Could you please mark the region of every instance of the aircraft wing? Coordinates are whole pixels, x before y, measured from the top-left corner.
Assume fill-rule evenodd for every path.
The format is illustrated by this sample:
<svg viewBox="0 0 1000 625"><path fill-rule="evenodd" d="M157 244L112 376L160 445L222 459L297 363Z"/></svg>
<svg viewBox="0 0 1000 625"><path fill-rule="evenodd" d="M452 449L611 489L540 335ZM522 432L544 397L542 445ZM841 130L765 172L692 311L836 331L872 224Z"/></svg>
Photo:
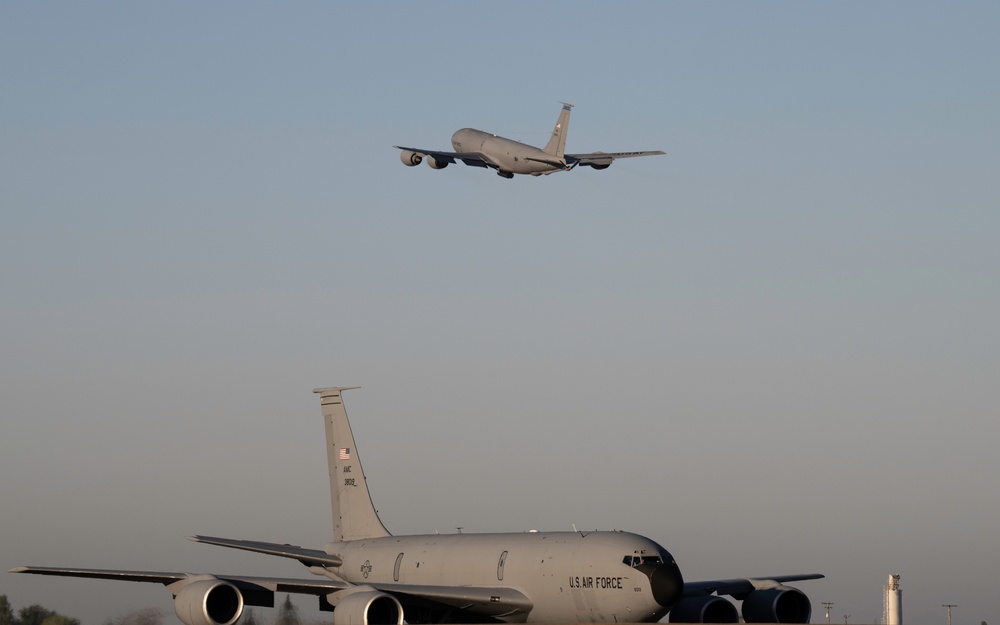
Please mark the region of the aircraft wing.
<svg viewBox="0 0 1000 625"><path fill-rule="evenodd" d="M246 605L273 607L273 593L281 592L312 595L322 597L354 586L348 582L325 578L313 580L304 579L225 575L220 574L198 575L188 573L122 570L37 567L24 566L11 569L10 572L31 574L154 583L161 583L175 593L183 583L212 577L230 583L241 590ZM531 612L533 603L520 592L511 588L497 587L434 586L391 583L383 584L366 584L394 596L404 605L439 605L473 614L494 617L503 617Z"/></svg>
<svg viewBox="0 0 1000 625"><path fill-rule="evenodd" d="M208 577L189 573L75 568L58 568L22 566L9 570L14 573L20 573L140 582L159 583L169 587L178 582ZM322 596L351 587L351 583L327 579L265 578L261 577L213 574L209 576L231 583L242 591L284 592ZM247 605L260 605L269 606L269 603L252 603L252 594L244 592Z"/></svg>
<svg viewBox="0 0 1000 625"><path fill-rule="evenodd" d="M466 165L484 168L498 168L498 166L484 154L477 152L449 152L429 150L399 146L393 146L394 148L414 153L422 157L431 156L440 163L446 163L453 164L460 159Z"/></svg>
<svg viewBox="0 0 1000 625"><path fill-rule="evenodd" d="M715 580L692 582L684 581L684 596L706 594L730 595L738 598L752 591L774 587L785 582L800 581L824 578L823 574L802 574L755 578L741 578L722 580Z"/></svg>
<svg viewBox="0 0 1000 625"><path fill-rule="evenodd" d="M160 583L167 585L185 578L187 574L172 572L161 572L118 570L62 568L20 566L10 569L10 573L23 573L43 575L77 577L127 581Z"/></svg>
<svg viewBox="0 0 1000 625"><path fill-rule="evenodd" d="M577 164L599 168L604 168L608 166L616 159L648 156L665 154L664 151L657 150L655 151L617 152L613 153L598 152L582 154L565 154L567 165Z"/></svg>

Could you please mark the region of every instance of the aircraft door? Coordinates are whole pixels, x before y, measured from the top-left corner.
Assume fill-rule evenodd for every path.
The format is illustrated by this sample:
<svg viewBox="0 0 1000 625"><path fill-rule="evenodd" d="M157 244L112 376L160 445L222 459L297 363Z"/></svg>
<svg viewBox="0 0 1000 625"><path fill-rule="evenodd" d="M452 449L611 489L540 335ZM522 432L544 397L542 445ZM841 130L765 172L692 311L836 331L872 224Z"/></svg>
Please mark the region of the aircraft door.
<svg viewBox="0 0 1000 625"><path fill-rule="evenodd" d="M402 561L404 553L400 552L396 558L394 568L393 574L393 578L395 582L400 582L400 570Z"/></svg>
<svg viewBox="0 0 1000 625"><path fill-rule="evenodd" d="M497 570L497 576L499 581L503 581L504 574L504 570L505 562L509 551L503 551L499 558Z"/></svg>

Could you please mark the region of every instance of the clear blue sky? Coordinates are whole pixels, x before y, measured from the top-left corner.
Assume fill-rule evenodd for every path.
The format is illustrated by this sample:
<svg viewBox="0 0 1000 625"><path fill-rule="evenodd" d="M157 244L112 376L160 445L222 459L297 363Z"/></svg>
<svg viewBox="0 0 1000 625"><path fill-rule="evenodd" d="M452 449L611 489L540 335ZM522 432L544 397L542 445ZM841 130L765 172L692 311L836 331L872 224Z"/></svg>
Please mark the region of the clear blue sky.
<svg viewBox="0 0 1000 625"><path fill-rule="evenodd" d="M875 623L882 613L880 588L890 573L902 574L905 623L944 623L943 603L957 603L955 625L1000 621L996 568L1000 553L1000 55L1000 4L989 2L925 3L877 3L30 3L0 3L0 485L0 569L24 564L309 576L296 564L190 543L183 536L199 533L322 546L332 536L317 386L363 385L346 397L376 503L392 532L625 529L649 536L673 551L688 579L823 571L828 579L803 585L822 621L821 601L834 601L833 619ZM545 177L506 180L474 167L403 168L394 143L447 149L452 131L469 125L533 143L545 143L562 101L574 102L569 151L663 149L668 155ZM18 607L38 602L94 625L138 606L172 607L162 587L3 575L0 590Z"/></svg>

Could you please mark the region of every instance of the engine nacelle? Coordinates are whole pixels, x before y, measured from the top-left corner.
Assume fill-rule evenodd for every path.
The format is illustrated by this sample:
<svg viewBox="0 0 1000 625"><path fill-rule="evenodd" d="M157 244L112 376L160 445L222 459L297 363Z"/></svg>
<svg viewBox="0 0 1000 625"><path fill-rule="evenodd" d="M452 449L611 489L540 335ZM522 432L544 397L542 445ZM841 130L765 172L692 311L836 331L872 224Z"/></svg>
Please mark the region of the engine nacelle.
<svg viewBox="0 0 1000 625"><path fill-rule="evenodd" d="M242 615L244 604L242 595L234 585L221 580L212 578L193 582L185 586L177 593L174 604L176 615L184 625L233 625Z"/></svg>
<svg viewBox="0 0 1000 625"><path fill-rule="evenodd" d="M428 165L433 169L443 169L448 166L449 162L446 160L440 160L436 159L433 155L428 155L426 158Z"/></svg>
<svg viewBox="0 0 1000 625"><path fill-rule="evenodd" d="M409 166L415 166L420 164L423 159L423 155L407 150L403 150L400 154L400 158L404 165Z"/></svg>
<svg viewBox="0 0 1000 625"><path fill-rule="evenodd" d="M669 621L675 623L739 623L739 616L736 606L729 601L721 597L713 595L704 595L706 596L690 597L681 600L670 611Z"/></svg>
<svg viewBox="0 0 1000 625"><path fill-rule="evenodd" d="M809 623L811 616L811 604L808 598L801 590L787 586L779 585L775 587L752 591L744 597L742 607L743 618L748 623Z"/></svg>
<svg viewBox="0 0 1000 625"><path fill-rule="evenodd" d="M335 607L333 617L333 625L403 625L403 607L396 598L391 595L374 590L354 592L341 597Z"/></svg>

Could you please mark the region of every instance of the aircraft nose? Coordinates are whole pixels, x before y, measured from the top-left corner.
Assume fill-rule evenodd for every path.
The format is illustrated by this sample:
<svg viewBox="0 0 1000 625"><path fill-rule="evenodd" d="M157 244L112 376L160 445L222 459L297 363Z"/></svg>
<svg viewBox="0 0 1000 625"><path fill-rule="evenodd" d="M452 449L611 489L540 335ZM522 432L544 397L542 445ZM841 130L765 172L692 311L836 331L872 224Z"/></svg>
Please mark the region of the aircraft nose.
<svg viewBox="0 0 1000 625"><path fill-rule="evenodd" d="M647 573L650 579L653 596L657 603L666 608L671 608L679 601L683 594L684 590L683 578L679 569L675 562L661 563Z"/></svg>

